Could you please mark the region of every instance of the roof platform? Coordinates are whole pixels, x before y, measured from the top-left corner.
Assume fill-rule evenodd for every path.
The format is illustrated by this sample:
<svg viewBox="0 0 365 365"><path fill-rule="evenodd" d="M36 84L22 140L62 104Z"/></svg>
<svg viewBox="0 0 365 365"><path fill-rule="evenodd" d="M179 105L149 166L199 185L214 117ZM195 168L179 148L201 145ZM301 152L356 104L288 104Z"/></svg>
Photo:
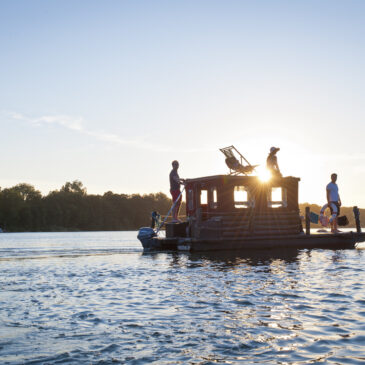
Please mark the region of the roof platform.
<svg viewBox="0 0 365 365"><path fill-rule="evenodd" d="M301 178L291 176L283 177L273 177L268 181L264 182L256 175L252 176L240 175L213 175L209 176L194 178L188 178L184 180L188 183L210 182L219 180L237 182L250 184L277 184L281 182L286 182L293 181L299 182Z"/></svg>

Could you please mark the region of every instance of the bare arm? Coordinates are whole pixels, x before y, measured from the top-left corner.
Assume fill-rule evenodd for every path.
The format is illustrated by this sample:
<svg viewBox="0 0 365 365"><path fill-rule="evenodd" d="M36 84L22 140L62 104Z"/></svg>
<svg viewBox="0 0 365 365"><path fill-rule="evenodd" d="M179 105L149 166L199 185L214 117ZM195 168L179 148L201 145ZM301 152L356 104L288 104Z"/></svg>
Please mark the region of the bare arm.
<svg viewBox="0 0 365 365"><path fill-rule="evenodd" d="M177 178L179 177L175 176L173 178L174 181L180 184L185 184L185 179Z"/></svg>

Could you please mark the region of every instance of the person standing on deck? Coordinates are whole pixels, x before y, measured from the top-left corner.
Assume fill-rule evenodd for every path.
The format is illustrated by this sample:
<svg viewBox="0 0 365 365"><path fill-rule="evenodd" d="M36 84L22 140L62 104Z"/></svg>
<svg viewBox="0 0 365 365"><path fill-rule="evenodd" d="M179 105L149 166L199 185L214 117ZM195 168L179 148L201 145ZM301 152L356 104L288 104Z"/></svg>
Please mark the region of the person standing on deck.
<svg viewBox="0 0 365 365"><path fill-rule="evenodd" d="M282 175L281 173L278 165L276 153L280 150L280 148L272 147L270 148L270 152L267 158L266 164L268 169L273 177L281 177Z"/></svg>
<svg viewBox="0 0 365 365"><path fill-rule="evenodd" d="M184 183L184 180L180 178L178 174L179 163L176 159L172 163L172 169L169 176L170 182L170 192L172 196L173 204L176 202L172 212L172 218L173 218L172 222L179 222L178 217L178 215L181 204L182 199L180 187L181 184Z"/></svg>
<svg viewBox="0 0 365 365"><path fill-rule="evenodd" d="M338 190L338 186L336 183L337 179L337 175L338 174L335 173L331 174L331 181L326 187L326 192L328 205L331 211L331 214L336 216L332 219L331 226L331 230L333 233L337 233L341 231L338 230L337 223L337 219L340 213L340 210L341 202ZM333 208L337 208L337 213L336 210L336 209Z"/></svg>

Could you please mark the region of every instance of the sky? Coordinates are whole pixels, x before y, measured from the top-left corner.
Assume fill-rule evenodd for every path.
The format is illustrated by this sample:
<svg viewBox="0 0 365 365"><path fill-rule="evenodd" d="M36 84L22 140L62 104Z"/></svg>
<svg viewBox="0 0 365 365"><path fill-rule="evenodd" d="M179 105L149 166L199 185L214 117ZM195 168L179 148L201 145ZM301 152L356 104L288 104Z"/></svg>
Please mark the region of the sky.
<svg viewBox="0 0 365 365"><path fill-rule="evenodd" d="M169 175L172 160L180 160L180 177L189 178L228 173L220 148L233 145L253 164L264 166L270 147L279 147L278 160L283 175L301 177L299 201L323 205L326 201L325 188L332 172L336 172L343 206L365 206L365 102L365 2L349 0L205 1L160 1L0 0L0 187L5 188L23 182L32 184L44 194L61 187L66 181L81 180L89 194L102 194L107 191L126 194L163 192L169 194Z"/></svg>

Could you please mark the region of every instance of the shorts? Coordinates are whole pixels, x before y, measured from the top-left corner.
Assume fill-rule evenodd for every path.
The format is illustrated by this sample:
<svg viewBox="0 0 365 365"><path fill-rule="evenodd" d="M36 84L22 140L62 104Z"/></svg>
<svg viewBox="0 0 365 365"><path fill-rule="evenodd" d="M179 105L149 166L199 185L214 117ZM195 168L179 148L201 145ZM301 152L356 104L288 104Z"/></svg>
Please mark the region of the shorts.
<svg viewBox="0 0 365 365"><path fill-rule="evenodd" d="M172 202L175 203L181 192L180 189L178 190L170 190L170 191L172 198ZM179 202L181 202L181 198L183 197L180 196Z"/></svg>
<svg viewBox="0 0 365 365"><path fill-rule="evenodd" d="M341 215L340 214L340 206L338 202L332 202L334 201L330 202L329 206L331 213L332 214L336 214L338 215L337 216ZM334 204L337 208L337 213L336 212L334 213L333 210L332 206L330 205Z"/></svg>

